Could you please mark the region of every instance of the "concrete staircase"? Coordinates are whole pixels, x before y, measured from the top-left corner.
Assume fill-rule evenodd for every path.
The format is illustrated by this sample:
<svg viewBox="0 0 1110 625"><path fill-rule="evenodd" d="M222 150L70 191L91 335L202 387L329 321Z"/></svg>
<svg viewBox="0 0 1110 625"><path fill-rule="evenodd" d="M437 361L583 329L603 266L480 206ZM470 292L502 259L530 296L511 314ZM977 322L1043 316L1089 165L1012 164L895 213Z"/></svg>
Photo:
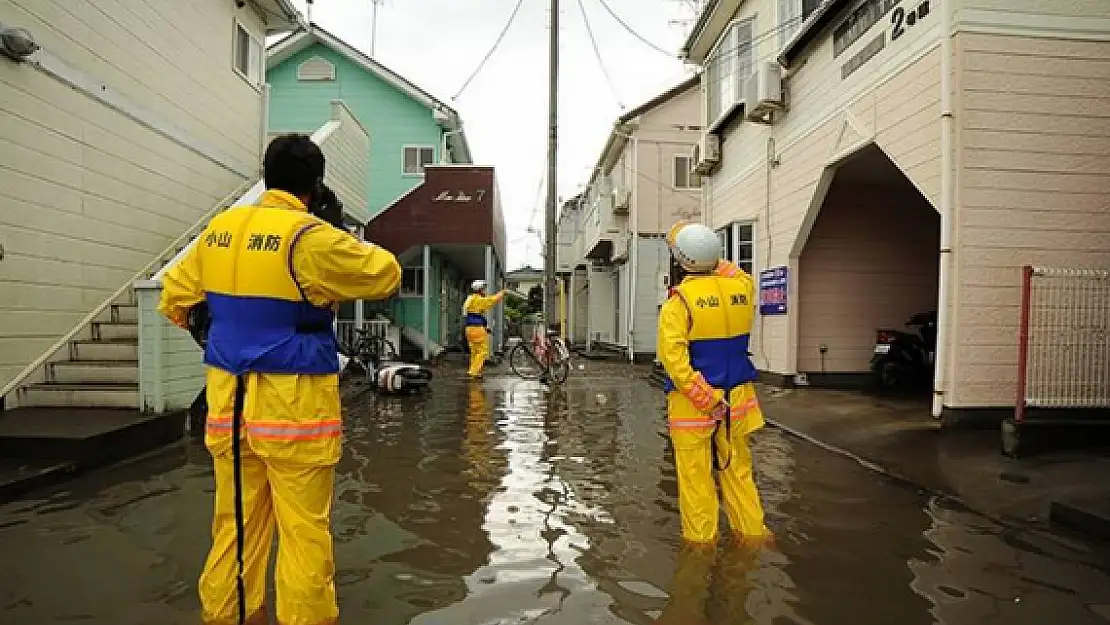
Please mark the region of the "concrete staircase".
<svg viewBox="0 0 1110 625"><path fill-rule="evenodd" d="M68 358L45 365L45 382L25 386L18 390L18 403L22 407L89 408L114 408L139 409L138 309L133 290L129 289L123 298L108 308L100 319L91 324L90 337L71 341L68 347Z"/></svg>
<svg viewBox="0 0 1110 625"><path fill-rule="evenodd" d="M185 431L185 413L143 414L140 409L138 305L133 287L128 289L72 341L58 352L59 358L44 365L39 382L24 385L11 393L18 407L5 410L0 403L0 503L18 498L38 490L63 482L78 473L152 451L182 438ZM159 262L163 266L170 257Z"/></svg>

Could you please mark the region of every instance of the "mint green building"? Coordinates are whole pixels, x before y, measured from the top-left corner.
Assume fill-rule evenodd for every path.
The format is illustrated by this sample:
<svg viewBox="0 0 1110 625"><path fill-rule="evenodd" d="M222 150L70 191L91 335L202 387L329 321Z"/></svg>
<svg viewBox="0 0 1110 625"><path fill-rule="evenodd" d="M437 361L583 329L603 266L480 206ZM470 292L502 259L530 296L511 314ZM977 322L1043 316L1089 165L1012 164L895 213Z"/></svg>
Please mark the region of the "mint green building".
<svg viewBox="0 0 1110 625"><path fill-rule="evenodd" d="M349 212L372 220L423 182L425 165L473 164L471 154L458 112L420 88L317 25L313 25L309 31L300 30L268 46L266 78L269 85L268 108L268 127L270 135L292 132L311 132L327 121L332 101L341 100L370 135L366 187L367 206ZM454 319L437 312L460 307L469 279L477 278L452 262L451 255L432 249L428 269L429 294L423 292L424 259L420 253L414 258L404 250L393 250L405 266L405 280L399 295L388 302L343 307L339 319L359 321L381 310L402 328L409 328L432 340L433 349L453 344ZM427 305L437 313L428 317L429 331L424 333L423 308Z"/></svg>

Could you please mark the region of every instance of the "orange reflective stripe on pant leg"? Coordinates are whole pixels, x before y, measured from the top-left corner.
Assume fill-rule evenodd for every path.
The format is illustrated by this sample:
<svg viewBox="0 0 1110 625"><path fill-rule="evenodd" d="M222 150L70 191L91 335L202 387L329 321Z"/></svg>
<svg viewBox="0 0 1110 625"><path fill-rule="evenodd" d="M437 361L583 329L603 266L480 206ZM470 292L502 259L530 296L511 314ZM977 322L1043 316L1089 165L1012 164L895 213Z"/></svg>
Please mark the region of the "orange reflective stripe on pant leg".
<svg viewBox="0 0 1110 625"><path fill-rule="evenodd" d="M338 437L342 435L342 421L338 419L322 419L315 421L268 420L248 420L243 425L243 431L251 436L263 439L284 440L292 441L299 440L308 440ZM231 417L215 416L210 415L207 420L206 431L210 434L230 434L232 427Z"/></svg>
<svg viewBox="0 0 1110 625"><path fill-rule="evenodd" d="M285 440L308 440L338 437L342 435L342 421L338 419L324 419L316 421L298 422L281 420L273 421L265 421L251 420L246 425L246 430L250 436L266 439Z"/></svg>
<svg viewBox="0 0 1110 625"><path fill-rule="evenodd" d="M322 625L332 623L339 617L334 578L335 568L330 522L335 470L332 465L324 466L296 462L270 461L269 475L279 533L279 548L275 573L277 609L277 622L281 625Z"/></svg>
<svg viewBox="0 0 1110 625"><path fill-rule="evenodd" d="M730 406L730 417L735 421L743 420L751 410L758 408L758 402L756 398L752 397L739 403Z"/></svg>

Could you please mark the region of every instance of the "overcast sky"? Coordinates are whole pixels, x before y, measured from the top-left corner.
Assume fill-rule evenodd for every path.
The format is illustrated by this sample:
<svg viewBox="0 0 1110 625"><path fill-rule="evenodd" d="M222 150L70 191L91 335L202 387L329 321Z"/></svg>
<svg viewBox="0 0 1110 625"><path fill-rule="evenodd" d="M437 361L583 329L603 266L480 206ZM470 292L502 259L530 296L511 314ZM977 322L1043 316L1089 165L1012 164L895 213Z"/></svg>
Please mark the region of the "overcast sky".
<svg viewBox="0 0 1110 625"><path fill-rule="evenodd" d="M379 9L375 59L457 109L462 117L475 162L496 166L508 234L508 268L541 264L539 237L527 233L530 224L542 232L544 192L539 188L546 169L546 148L549 0L524 0L516 19L493 56L457 100L452 99L495 41L518 0L385 0ZM613 124L622 111L600 68L588 38L578 0L561 0L560 20L561 50L559 113L559 193L567 198L585 183ZM620 102L630 109L679 82L687 74L682 63L641 43L610 16L599 0L581 0ZM669 21L692 17L685 0L604 0L638 34L665 50L677 52L686 29ZM372 37L372 0L315 0L312 20L368 54ZM306 0L295 0L303 13Z"/></svg>

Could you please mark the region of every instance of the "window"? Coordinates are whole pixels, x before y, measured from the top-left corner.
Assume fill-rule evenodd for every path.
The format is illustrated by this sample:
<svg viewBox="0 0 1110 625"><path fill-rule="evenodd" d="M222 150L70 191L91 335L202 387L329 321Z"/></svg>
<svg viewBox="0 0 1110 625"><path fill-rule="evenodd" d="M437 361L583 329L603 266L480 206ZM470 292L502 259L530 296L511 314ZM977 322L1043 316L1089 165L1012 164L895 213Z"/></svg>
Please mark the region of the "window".
<svg viewBox="0 0 1110 625"><path fill-rule="evenodd" d="M675 189L693 189L701 186L700 177L692 171L692 158L688 155L674 155L674 172L673 185Z"/></svg>
<svg viewBox="0 0 1110 625"><path fill-rule="evenodd" d="M241 76L253 85L261 84L263 79L262 72L262 60L263 56L261 43L250 34L242 24L236 20L233 56L233 67Z"/></svg>
<svg viewBox="0 0 1110 625"><path fill-rule="evenodd" d="M297 81L332 81L336 80L336 70L335 65L325 59L318 57L314 57L300 64L297 69Z"/></svg>
<svg viewBox="0 0 1110 625"><path fill-rule="evenodd" d="M717 232L721 247L720 255L736 264L747 273L752 274L755 266L754 257L754 224L750 222L737 222L721 228Z"/></svg>
<svg viewBox="0 0 1110 625"><path fill-rule="evenodd" d="M753 38L754 17L731 24L718 42L715 51L710 55L706 71L707 97L707 123L713 127L722 117L730 112L733 105L741 100L744 87L753 70L754 63Z"/></svg>
<svg viewBox="0 0 1110 625"><path fill-rule="evenodd" d="M426 166L434 163L435 153L434 147L426 146L404 146L403 165L403 173L406 175L422 175Z"/></svg>
<svg viewBox="0 0 1110 625"><path fill-rule="evenodd" d="M779 45L780 51L797 31L799 27L804 20L802 13L803 5L804 0L778 0Z"/></svg>
<svg viewBox="0 0 1110 625"><path fill-rule="evenodd" d="M423 296L424 279L424 271L422 267L404 267L402 270L402 279L399 294L402 297L419 297Z"/></svg>
<svg viewBox="0 0 1110 625"><path fill-rule="evenodd" d="M752 275L754 271L754 228L752 223L741 223L733 225L736 255L733 261L745 271Z"/></svg>

